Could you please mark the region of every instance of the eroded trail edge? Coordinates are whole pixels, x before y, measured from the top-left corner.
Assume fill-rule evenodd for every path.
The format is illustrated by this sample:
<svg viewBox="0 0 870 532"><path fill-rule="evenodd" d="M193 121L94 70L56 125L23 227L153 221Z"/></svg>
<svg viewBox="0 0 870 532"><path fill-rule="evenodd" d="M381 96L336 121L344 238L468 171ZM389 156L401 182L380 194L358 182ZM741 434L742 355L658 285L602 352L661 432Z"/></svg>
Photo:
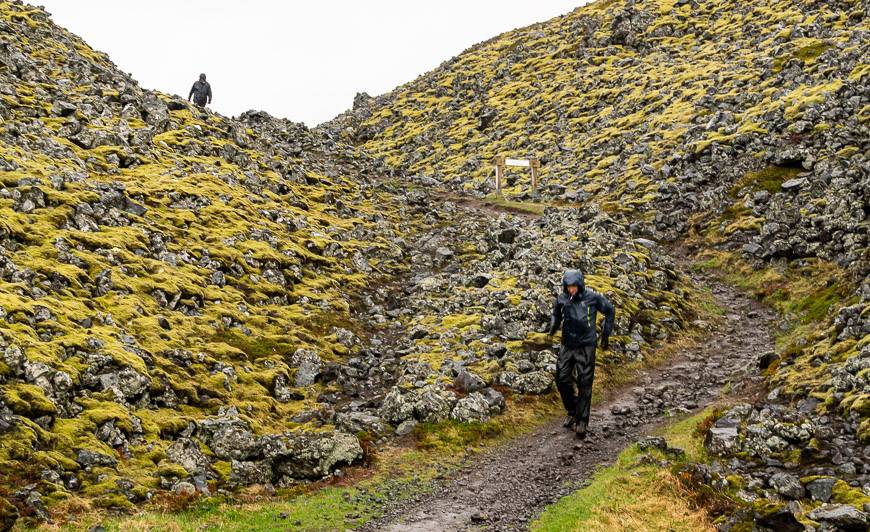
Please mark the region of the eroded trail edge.
<svg viewBox="0 0 870 532"><path fill-rule="evenodd" d="M582 486L597 467L611 463L622 449L640 437L652 431L671 414L699 410L720 398L724 393L745 390L760 382L756 364L758 356L773 350L771 327L775 317L772 311L734 289L702 274L685 272L697 286L709 287L718 305L726 311L723 319L703 324L710 329L709 336L695 346L679 353L665 365L644 371L634 384L617 391L593 409L589 438L582 443L557 422L552 422L527 435L476 456L450 477L437 482L429 494L389 507L382 517L365 525L361 530L421 531L426 530L454 531L483 528L498 530L523 530L546 506Z"/></svg>

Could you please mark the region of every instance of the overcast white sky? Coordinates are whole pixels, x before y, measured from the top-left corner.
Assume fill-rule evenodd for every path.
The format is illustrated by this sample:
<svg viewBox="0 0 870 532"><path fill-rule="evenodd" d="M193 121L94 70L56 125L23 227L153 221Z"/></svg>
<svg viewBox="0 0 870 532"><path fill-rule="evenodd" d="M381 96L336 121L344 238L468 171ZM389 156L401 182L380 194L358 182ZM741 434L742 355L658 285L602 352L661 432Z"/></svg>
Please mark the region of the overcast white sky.
<svg viewBox="0 0 870 532"><path fill-rule="evenodd" d="M350 107L357 91L378 95L417 77L470 46L502 32L567 13L588 0L439 0L435 1L381 0L311 0L300 2L257 0L154 0L140 1L96 0L28 0L45 6L56 22L85 39L94 48L106 52L121 69L132 74L143 87L185 96L200 72L207 73L214 94L213 109L230 116L254 108L312 126L330 119Z"/></svg>

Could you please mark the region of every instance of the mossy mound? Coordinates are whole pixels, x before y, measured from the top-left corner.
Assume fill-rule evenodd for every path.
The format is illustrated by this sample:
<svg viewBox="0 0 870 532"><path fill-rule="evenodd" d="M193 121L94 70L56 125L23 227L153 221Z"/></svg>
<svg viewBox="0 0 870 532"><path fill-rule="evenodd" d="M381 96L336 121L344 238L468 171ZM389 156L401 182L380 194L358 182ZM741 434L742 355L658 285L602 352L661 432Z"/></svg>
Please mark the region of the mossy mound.
<svg viewBox="0 0 870 532"><path fill-rule="evenodd" d="M403 268L404 252L395 242L415 229L403 198L375 180L388 170L351 146L335 142L300 125L253 111L233 120L191 106L177 97L143 90L99 52L51 22L44 11L16 2L0 2L0 49L0 347L0 484L28 485L51 505L77 492L102 507L128 508L150 497L172 470L165 462L169 443L224 406L233 405L255 434L323 430L322 423L290 422L291 417L310 408L325 385L293 387L294 353L308 349L326 362L343 360L351 351L337 341L332 329L349 323L349 295Z"/></svg>

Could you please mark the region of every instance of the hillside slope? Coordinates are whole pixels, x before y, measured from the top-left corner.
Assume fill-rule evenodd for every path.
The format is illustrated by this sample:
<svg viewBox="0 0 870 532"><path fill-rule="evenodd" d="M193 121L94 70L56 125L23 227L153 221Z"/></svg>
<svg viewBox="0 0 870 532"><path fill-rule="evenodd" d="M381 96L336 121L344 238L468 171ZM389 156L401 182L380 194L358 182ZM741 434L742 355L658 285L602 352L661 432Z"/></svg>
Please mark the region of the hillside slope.
<svg viewBox="0 0 870 532"><path fill-rule="evenodd" d="M403 198L375 186L373 179L387 172L384 167L298 124L250 111L235 121L200 111L179 99L144 90L81 40L52 24L42 9L5 1L0 4L0 406L0 494L17 501L23 513L46 517L45 508L76 494L106 507L127 508L188 477L203 491L207 483L241 475L229 462L256 456L267 442L252 434L272 434L272 456L289 478L319 478L340 463L356 461L362 453L355 436L319 430L291 417L318 406L311 383L295 377L300 363L323 365L346 358L352 334L338 326L349 322L350 294L382 276L405 270L401 235L412 232ZM201 447L188 438L195 433L212 447Z"/></svg>
<svg viewBox="0 0 870 532"><path fill-rule="evenodd" d="M553 20L504 34L477 45L416 80L376 99L359 94L353 109L325 126L411 174L428 175L462 188L487 192L493 188L492 160L497 156L540 157L543 165L543 194L583 203L598 202L608 210L631 213L652 236L684 232L694 212L722 212L729 207L754 216L728 230L756 256L821 256L866 272L868 174L868 103L868 7L866 2L766 1L759 2L646 0L595 2ZM507 193L524 193L529 189L528 176L516 173L517 184ZM785 196L774 194L790 178L798 178ZM766 210L780 226L767 225L759 236Z"/></svg>
<svg viewBox="0 0 870 532"><path fill-rule="evenodd" d="M769 396L756 404L741 406L721 419L709 444L716 461L693 476L745 510L736 513L730 526L748 518L765 527L819 525L810 511L821 502L847 503L860 512L870 490L870 401L870 230L870 5L863 1L601 0L549 21L506 33L473 47L421 77L382 96L357 95L352 109L321 127L416 178L437 181L479 196L494 192L492 160L497 156L541 158L543 179L538 197L530 192L528 175L509 172L506 197L558 200L581 210L600 208L614 216L625 216L635 236L680 243L699 251L699 268L715 268L777 309L783 318L776 354L757 353L769 376ZM803 488L821 477L820 485L837 485L832 496ZM751 315L740 326L754 327Z"/></svg>

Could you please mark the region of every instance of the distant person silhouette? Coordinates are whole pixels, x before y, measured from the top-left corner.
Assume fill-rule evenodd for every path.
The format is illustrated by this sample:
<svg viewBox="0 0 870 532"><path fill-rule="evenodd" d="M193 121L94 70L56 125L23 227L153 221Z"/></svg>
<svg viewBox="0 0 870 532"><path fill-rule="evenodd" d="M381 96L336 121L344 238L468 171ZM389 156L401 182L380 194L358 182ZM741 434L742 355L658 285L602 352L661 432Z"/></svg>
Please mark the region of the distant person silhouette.
<svg viewBox="0 0 870 532"><path fill-rule="evenodd" d="M210 85L206 80L206 76L204 73L199 75L199 80L194 83L189 93L188 100L189 102L193 97L193 102L199 107L203 108L212 101L212 93Z"/></svg>

